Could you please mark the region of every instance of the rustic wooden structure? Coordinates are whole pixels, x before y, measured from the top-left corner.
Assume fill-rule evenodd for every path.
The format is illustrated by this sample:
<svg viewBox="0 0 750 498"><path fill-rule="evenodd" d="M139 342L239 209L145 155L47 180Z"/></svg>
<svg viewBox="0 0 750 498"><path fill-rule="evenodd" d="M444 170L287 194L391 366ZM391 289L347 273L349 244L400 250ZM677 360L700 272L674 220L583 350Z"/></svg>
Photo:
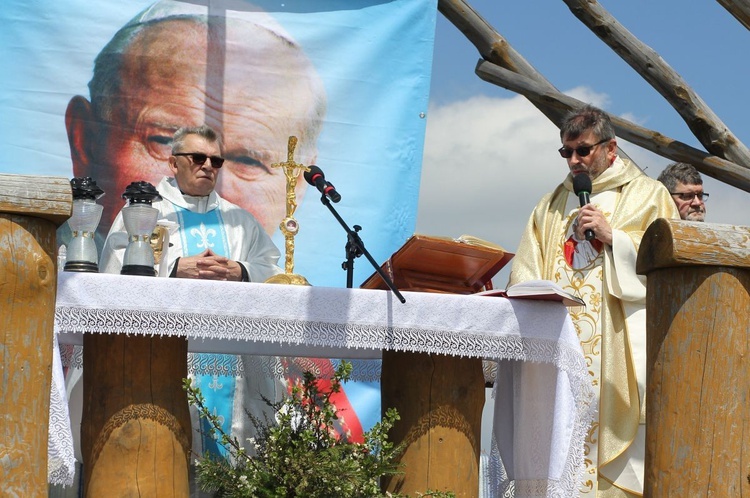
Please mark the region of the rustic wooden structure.
<svg viewBox="0 0 750 498"><path fill-rule="evenodd" d="M647 129L615 116L610 116L618 136L668 159L693 164L700 172L750 193L750 150L741 142L677 73L652 49L638 40L597 2L590 0L563 0L574 15L661 94L680 115L707 151L702 151L652 130ZM559 125L568 110L581 107L584 103L563 95L470 6L466 0L438 0L438 10L475 45L481 57L476 68L477 75L489 82L523 95L555 124ZM718 1L747 28L750 11L745 0L720 0Z"/></svg>
<svg viewBox="0 0 750 498"><path fill-rule="evenodd" d="M389 408L397 408L401 418L391 430L390 437L394 442L405 445L405 450L399 459L405 474L384 479L383 489L412 496L429 490L453 492L457 497L476 498L479 492L479 467L482 411L484 404L484 377L481 359L396 351L383 351L381 381L381 406ZM401 290L469 294L479 291L514 255L497 246L493 247L477 243L469 244L449 239L414 235L382 266ZM376 272L363 284L362 288L386 288Z"/></svg>
<svg viewBox="0 0 750 498"><path fill-rule="evenodd" d="M414 496L427 490L450 491L460 498L476 498L479 492L479 463L481 432L481 418L485 394L481 359L394 351L383 351L381 382L382 406L396 408L401 418L390 432L391 439L398 443L404 443L406 448L399 460L405 473L386 479L383 484L384 490Z"/></svg>
<svg viewBox="0 0 750 498"><path fill-rule="evenodd" d="M187 338L129 336L112 334L85 334L84 339L84 396L81 429L81 440L83 456L86 466L84 492L90 498L106 496L115 488L120 496L151 496L185 498L189 497L189 452L191 445L191 425L186 394L182 388L182 379L187 377Z"/></svg>
<svg viewBox="0 0 750 498"><path fill-rule="evenodd" d="M47 450L56 286L57 282L55 231L70 216L72 208L72 194L69 180L63 178L0 174L0 380L0 478L3 494L10 496L47 496Z"/></svg>
<svg viewBox="0 0 750 498"><path fill-rule="evenodd" d="M646 421L647 433L646 451L645 496L657 497L680 496L742 496L750 493L750 410L747 400L750 381L750 228L660 219L645 232L640 248L637 265L638 273L648 276L648 317Z"/></svg>

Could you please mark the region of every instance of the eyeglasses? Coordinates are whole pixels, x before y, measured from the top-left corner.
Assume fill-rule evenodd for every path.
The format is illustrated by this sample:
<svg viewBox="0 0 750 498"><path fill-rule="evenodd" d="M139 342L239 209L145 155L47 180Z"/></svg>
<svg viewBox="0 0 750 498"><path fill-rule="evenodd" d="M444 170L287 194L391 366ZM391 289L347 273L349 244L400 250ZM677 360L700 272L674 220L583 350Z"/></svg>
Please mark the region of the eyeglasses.
<svg viewBox="0 0 750 498"><path fill-rule="evenodd" d="M688 192L669 192L673 196L678 196L680 200L687 202L692 202L695 197L697 197L699 201L704 202L709 198L709 194L705 192L696 193Z"/></svg>
<svg viewBox="0 0 750 498"><path fill-rule="evenodd" d="M573 149L566 146L561 147L558 151L562 157L567 159L572 157L574 151L581 157L586 157L591 153L592 149L601 144L607 142L611 140L611 138L606 138L592 145L586 146L579 146Z"/></svg>
<svg viewBox="0 0 750 498"><path fill-rule="evenodd" d="M225 160L225 159L219 156L210 156L206 154L202 153L192 152L181 152L179 153L173 153L172 156L190 156L193 163L196 165L202 166L206 161L209 157L211 161L211 166L216 169L221 168Z"/></svg>

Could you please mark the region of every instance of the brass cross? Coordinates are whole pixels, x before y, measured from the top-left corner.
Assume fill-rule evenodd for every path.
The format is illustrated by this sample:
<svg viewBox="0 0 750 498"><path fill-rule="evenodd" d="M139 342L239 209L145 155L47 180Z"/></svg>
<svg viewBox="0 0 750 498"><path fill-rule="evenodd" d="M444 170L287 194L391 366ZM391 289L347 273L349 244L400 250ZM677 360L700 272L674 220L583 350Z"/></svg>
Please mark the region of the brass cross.
<svg viewBox="0 0 750 498"><path fill-rule="evenodd" d="M274 163L270 166L273 168L282 168L286 177L286 193L286 215L288 218L293 216L297 206L296 199L296 185L298 180L299 170L305 171L309 171L310 167L294 162L294 153L297 143L297 136L290 136L288 142L288 147L287 162Z"/></svg>
<svg viewBox="0 0 750 498"><path fill-rule="evenodd" d="M285 237L285 273L270 278L266 282L305 285L310 285L303 276L294 274L294 238L299 229L299 224L293 216L297 206L296 199L296 185L300 171L309 171L310 167L294 162L294 153L297 143L297 136L289 136L287 162L273 163L271 168L282 168L286 178L286 216L281 222L279 226Z"/></svg>

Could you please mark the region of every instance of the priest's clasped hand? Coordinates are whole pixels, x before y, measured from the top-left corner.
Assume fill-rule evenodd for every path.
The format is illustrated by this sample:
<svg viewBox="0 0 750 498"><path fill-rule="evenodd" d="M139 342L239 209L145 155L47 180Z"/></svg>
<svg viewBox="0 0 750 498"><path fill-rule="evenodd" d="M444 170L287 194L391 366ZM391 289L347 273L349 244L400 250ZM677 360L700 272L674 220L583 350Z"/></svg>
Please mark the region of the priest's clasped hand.
<svg viewBox="0 0 750 498"><path fill-rule="evenodd" d="M200 254L193 256L180 258L177 264L177 269L176 276L179 278L194 278L214 280L242 281L242 272L239 263L226 257L215 254L209 249L207 249Z"/></svg>

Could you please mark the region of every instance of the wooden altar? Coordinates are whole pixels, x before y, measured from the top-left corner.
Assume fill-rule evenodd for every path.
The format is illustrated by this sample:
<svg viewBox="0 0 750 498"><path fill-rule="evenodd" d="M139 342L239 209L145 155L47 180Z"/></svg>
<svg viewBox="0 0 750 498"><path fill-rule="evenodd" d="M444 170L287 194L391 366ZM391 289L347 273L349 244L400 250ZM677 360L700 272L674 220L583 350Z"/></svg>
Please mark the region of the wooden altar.
<svg viewBox="0 0 750 498"><path fill-rule="evenodd" d="M186 338L189 351L343 358L380 358L383 351L398 351L411 354L425 353L434 358L473 360L478 364L481 358L499 358L510 369L537 369L569 379L561 395L568 399L571 433L584 433L591 419L586 418L588 398L580 386L585 385L585 363L572 323L563 305L556 302L510 300L502 298L406 292L407 303L401 304L390 291L328 288L141 277L99 274L60 274L56 319L60 343L82 344L89 335L104 334L132 338L156 336ZM477 432L479 420L465 410L456 414L446 408L433 414L445 423L441 425L466 441L466 446L450 448L442 444L438 433L431 464L443 469L454 469L461 452L474 451L478 442L470 439ZM426 401L437 390L460 405L462 391L454 387L470 383L483 393L484 379L480 372L468 381L438 365L431 387L402 377L398 370L383 373L384 390L390 382L416 389L416 396ZM577 471L576 441L571 439L553 450L565 462L564 474ZM454 489L459 496L475 496L479 486L475 478L465 475L462 489ZM509 472L513 475L515 465L528 467L522 442L518 442ZM420 484L417 464L404 468L407 478ZM164 476L170 473L155 460L153 473ZM495 402L512 407L513 397L501 396ZM510 420L511 428L524 424L524 420ZM553 483L560 476L550 476ZM546 477L546 468L539 472Z"/></svg>

